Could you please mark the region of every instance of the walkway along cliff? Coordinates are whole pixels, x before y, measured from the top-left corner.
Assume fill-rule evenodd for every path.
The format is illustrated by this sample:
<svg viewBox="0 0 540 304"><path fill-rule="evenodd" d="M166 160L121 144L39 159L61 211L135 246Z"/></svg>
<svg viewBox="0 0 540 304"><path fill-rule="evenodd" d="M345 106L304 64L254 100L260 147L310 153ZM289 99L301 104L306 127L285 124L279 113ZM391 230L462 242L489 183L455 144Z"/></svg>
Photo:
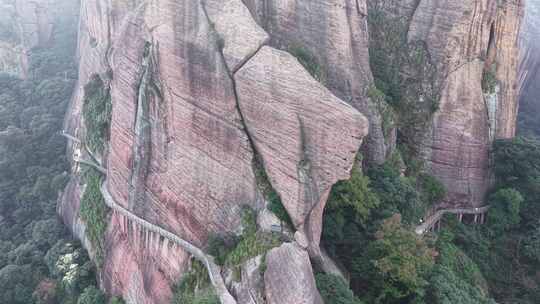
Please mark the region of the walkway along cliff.
<svg viewBox="0 0 540 304"><path fill-rule="evenodd" d="M66 134L72 134L70 151L76 164L96 164L80 155L89 132L84 109L90 97L84 88L96 78L112 109L103 134L103 150L84 152L104 166L97 169L107 176L101 188L106 204L113 210L104 236L105 252L100 272L101 287L111 294L120 295L129 303L168 303L172 295L171 287L187 272L191 255L203 262L223 303L322 303L315 284L312 263L329 273L337 271L320 246L324 209L333 184L349 178L353 166L380 164L396 153L398 144L423 164L421 169L440 179L449 191L434 215L416 230L420 234L434 227L444 213L485 214L483 198L491 181L489 150L493 139L513 137L518 98L514 84L517 78L517 38L522 12L522 1L470 0L459 1L271 0L166 0L154 1L82 0L79 34L79 78L64 126ZM266 274L249 271L249 263L241 267L246 274L239 282L228 279L227 270L218 268L204 251L212 235L238 235L242 230L242 209L246 206L256 211L260 220L267 212L269 190L278 194L295 230L294 239L266 253ZM82 177L74 173L58 209L64 221L92 253L92 245L85 237L86 224L79 217L80 199L85 188ZM397 86L403 104L394 109L374 94L384 83ZM399 37L400 49L374 44L377 35ZM487 87L481 85L485 74L496 80ZM404 29L400 33L387 32L392 28ZM400 75L399 79L386 79L387 75ZM387 74L386 67L400 67ZM178 250L164 250L174 243ZM382 55L375 50L389 50ZM374 58L386 63L382 67Z"/></svg>

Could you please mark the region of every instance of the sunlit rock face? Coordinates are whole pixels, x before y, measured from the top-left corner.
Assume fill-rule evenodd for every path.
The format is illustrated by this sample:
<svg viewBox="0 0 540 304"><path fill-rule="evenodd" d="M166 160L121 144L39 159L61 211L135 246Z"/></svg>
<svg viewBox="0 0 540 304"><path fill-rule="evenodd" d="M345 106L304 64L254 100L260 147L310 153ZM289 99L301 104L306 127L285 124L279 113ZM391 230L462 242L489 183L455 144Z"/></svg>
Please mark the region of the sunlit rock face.
<svg viewBox="0 0 540 304"><path fill-rule="evenodd" d="M339 99L309 75L295 58L287 52L279 51L270 47L263 47L235 76L240 107L249 133L257 150L261 154L268 177L281 198L295 226L304 233L310 241L312 253L317 251L322 230L322 214L332 185L340 180L347 179L362 139L367 134L368 123L364 116L349 105Z"/></svg>

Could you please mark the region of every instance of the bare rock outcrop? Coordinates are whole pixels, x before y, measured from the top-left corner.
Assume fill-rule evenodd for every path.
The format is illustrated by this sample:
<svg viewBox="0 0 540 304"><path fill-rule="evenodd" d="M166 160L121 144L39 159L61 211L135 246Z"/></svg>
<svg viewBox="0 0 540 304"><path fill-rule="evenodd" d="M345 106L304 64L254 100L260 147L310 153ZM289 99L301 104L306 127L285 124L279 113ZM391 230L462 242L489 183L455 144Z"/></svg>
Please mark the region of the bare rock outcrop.
<svg viewBox="0 0 540 304"><path fill-rule="evenodd" d="M235 74L239 105L249 133L258 153L262 156L264 167L273 186L280 196L296 228L306 235L310 243L310 252L317 256L319 241L322 228L322 215L327 198L333 184L348 177L363 137L367 134L368 125L367 120L353 108L336 97L309 74L291 54L268 47L264 47Z"/></svg>
<svg viewBox="0 0 540 304"><path fill-rule="evenodd" d="M429 62L433 67L432 79L419 79L415 81L429 81L434 83L436 110L424 134L420 136L415 148L424 159L428 172L440 179L449 191L446 202L452 205L481 205L490 182L489 151L491 143L494 139L512 137L515 133L515 124L517 112L517 76L518 56L517 41L522 11L522 1L425 1L421 0L414 3L406 1L403 6L401 1L375 1L379 8L406 21L408 43L412 45L419 44L423 46ZM485 79L495 79L490 82L486 84ZM417 102L424 101L420 95Z"/></svg>
<svg viewBox="0 0 540 304"><path fill-rule="evenodd" d="M494 138L511 137L515 134L514 126L517 113L517 95L516 91L517 71L517 41L521 10L521 1L505 1L502 5L497 1L476 1L444 2L421 1L415 12L410 25L409 40L422 40L426 42L428 49L437 68L442 87L439 109L433 118L432 134L425 144L426 159L430 172L441 180L449 190L447 201L453 205L482 205L489 183L489 151L491 142ZM495 92L488 92L489 88L483 87L483 79L490 73L494 74L496 79ZM489 93L497 95L489 97Z"/></svg>
<svg viewBox="0 0 540 304"><path fill-rule="evenodd" d="M113 107L109 161L109 188L115 200L149 221L157 224L199 246L203 245L209 233L224 233L234 231L240 223L241 205L257 206L255 177L252 171L253 154L247 136L243 130L230 77L220 54L217 35L213 31L201 5L196 1L180 2L170 0L141 6L126 17L116 35L111 62L114 78L111 88ZM140 103L146 103L149 110L146 119L149 125L150 159L144 171L135 171L141 160L135 153L136 143L142 139L134 129ZM141 185L132 184L134 175L144 174ZM141 192L139 199L130 202L130 193L134 190ZM146 72L148 79L144 81L145 70L142 65L146 58L152 61Z"/></svg>
<svg viewBox="0 0 540 304"><path fill-rule="evenodd" d="M231 72L233 73L252 56L259 50L259 48L269 40L269 35L255 22L246 6L243 4L242 0L205 0L205 6L208 16L219 36L218 44L219 43L224 45L220 45L224 58Z"/></svg>
<svg viewBox="0 0 540 304"><path fill-rule="evenodd" d="M382 119L376 104L368 98L368 89L374 85L369 63L367 16L366 0L314 0L310 1L292 0L244 0L246 4L259 23L271 36L270 44L276 48L296 53L300 53L313 58L321 73L320 77L328 89L340 99L352 105L369 119L369 134L366 138L363 151L367 160L372 163L382 163L387 155L389 143L385 143L385 136L382 129Z"/></svg>
<svg viewBox="0 0 540 304"><path fill-rule="evenodd" d="M269 251L266 258L267 268L265 275L266 298L268 304L324 304L317 289L308 253L297 245L293 243L286 243Z"/></svg>

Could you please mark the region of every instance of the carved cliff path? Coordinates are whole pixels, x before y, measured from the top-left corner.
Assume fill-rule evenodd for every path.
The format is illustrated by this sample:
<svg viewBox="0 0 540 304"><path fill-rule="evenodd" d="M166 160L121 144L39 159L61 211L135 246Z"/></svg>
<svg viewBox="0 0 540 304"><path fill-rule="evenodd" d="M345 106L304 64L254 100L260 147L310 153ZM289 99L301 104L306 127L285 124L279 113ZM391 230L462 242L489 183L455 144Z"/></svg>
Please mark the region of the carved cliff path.
<svg viewBox="0 0 540 304"><path fill-rule="evenodd" d="M153 238L152 234L160 235L159 242L161 242L161 237L163 237L164 246L168 246L168 242L172 242L174 248L175 244L192 255L206 266L211 282L222 304L236 304L236 302L226 287L221 274L221 269L214 261L213 257L204 253L201 249L188 242L174 234L139 217L135 215L128 210L116 203L110 194L107 188L107 179L102 183L101 192L104 198L106 205L112 209L115 214L123 218L123 228L126 232L129 226L134 224L140 226L145 236L144 239L146 243L150 243Z"/></svg>
<svg viewBox="0 0 540 304"><path fill-rule="evenodd" d="M420 225L415 228L416 234L421 235L431 230L440 228L440 222L442 218L445 214L454 214L458 215L459 220L462 221L463 215L474 215L474 222L483 223L485 219L485 215L489 209L489 206L482 206L484 207L472 208L463 208L443 209L439 210L430 216Z"/></svg>
<svg viewBox="0 0 540 304"><path fill-rule="evenodd" d="M222 304L236 304L237 302L229 292L224 282L221 272L221 267L214 262L214 257L205 253L201 249L186 241L180 237L139 217L116 203L107 188L107 178L101 185L100 190L106 204L117 217L122 219L122 228L124 232L128 233L129 227L133 227L133 232L140 227L139 234L142 230L144 237L145 246L150 246L153 239L158 238L158 247L169 248L169 241L172 245L172 251L177 246L184 250L205 265L209 275L210 281L214 288ZM75 162L90 166L107 176L107 169L100 164L95 162L74 158ZM82 144L81 140L62 131L63 136L78 144Z"/></svg>

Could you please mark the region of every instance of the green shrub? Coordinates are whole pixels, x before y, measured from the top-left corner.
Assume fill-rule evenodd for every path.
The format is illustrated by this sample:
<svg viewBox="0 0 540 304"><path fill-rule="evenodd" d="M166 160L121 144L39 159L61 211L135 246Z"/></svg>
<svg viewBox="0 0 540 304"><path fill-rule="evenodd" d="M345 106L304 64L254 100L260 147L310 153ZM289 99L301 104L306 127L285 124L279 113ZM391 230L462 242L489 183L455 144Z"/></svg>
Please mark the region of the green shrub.
<svg viewBox="0 0 540 304"><path fill-rule="evenodd" d="M181 281L173 287L173 293L172 304L184 304L188 303L193 304L219 304L220 302L213 289L205 266L198 261L193 261L191 268L183 277Z"/></svg>
<svg viewBox="0 0 540 304"><path fill-rule="evenodd" d="M420 238L413 232L401 225L401 217L397 214L383 221L382 225L375 235L376 240L368 245L368 252L369 260L372 264L376 276L375 281L379 281L381 286L374 291L379 294L374 297L385 303L397 303L413 297L422 297L424 288L429 284L426 280L434 264L434 259L435 253L424 240Z"/></svg>
<svg viewBox="0 0 540 304"><path fill-rule="evenodd" d="M112 104L109 89L105 87L105 85L99 75L93 75L88 84L85 85L84 90L83 116L86 129L86 142L91 150L99 152L102 152L109 135L109 129L111 118Z"/></svg>
<svg viewBox="0 0 540 304"><path fill-rule="evenodd" d="M294 227L293 223L287 211L283 205L281 200L277 192L273 191L268 195L268 199L269 203L267 208L275 214L280 220L288 225L292 228Z"/></svg>
<svg viewBox="0 0 540 304"><path fill-rule="evenodd" d="M112 297L110 301L110 304L125 304L125 302L122 298L118 297L114 296L116 297Z"/></svg>
<svg viewBox="0 0 540 304"><path fill-rule="evenodd" d="M277 193L273 188L266 174L260 155L257 154L254 158L254 163L253 165L258 187L262 192L265 198L269 203L267 208L275 214L282 222L286 223L290 227L294 229L294 226L290 217L287 211L283 205L281 199Z"/></svg>
<svg viewBox="0 0 540 304"><path fill-rule="evenodd" d="M494 68L495 66L491 67L493 68L488 69L484 69L482 77L482 84L481 82L482 89L485 94L494 94L496 91L497 81L496 74Z"/></svg>
<svg viewBox="0 0 540 304"><path fill-rule="evenodd" d="M378 196L369 188L370 184L370 179L362 174L357 168L353 168L351 172L351 176L349 180L338 182L332 189L327 208L331 210L341 208L344 206L350 206L354 210L359 223L365 224L370 214L371 210L378 207L380 203Z"/></svg>
<svg viewBox="0 0 540 304"><path fill-rule="evenodd" d="M387 102L387 98L385 94L375 86L371 86L368 90L368 96L371 100L377 107L382 119L381 123L384 136L387 141L392 131L395 127L396 123L396 119L394 111L391 106Z"/></svg>
<svg viewBox="0 0 540 304"><path fill-rule="evenodd" d="M367 171L371 181L371 187L377 194L380 199L381 203L382 212L389 216L393 213L400 213L403 217L403 221L408 224L414 224L418 223L419 219L424 216L427 208L426 204L422 201L420 193L416 190L415 179L401 176L399 171L386 164L382 166L374 166Z"/></svg>
<svg viewBox="0 0 540 304"><path fill-rule="evenodd" d="M235 247L226 255L225 264L232 267L237 267L249 259L265 253L272 248L277 246L281 243L277 237L273 235L259 231L258 232L256 221L256 213L251 209L245 208L242 220L244 229L239 241Z"/></svg>
<svg viewBox="0 0 540 304"><path fill-rule="evenodd" d="M278 237L272 234L266 233L258 230L255 211L249 208L245 208L243 212L242 222L243 226L243 230L241 236L226 236L212 235L209 239L209 243L207 248L207 252L214 257L217 264L233 268L237 271L243 262L259 255L263 255L272 248L280 245L281 241Z"/></svg>
<svg viewBox="0 0 540 304"><path fill-rule="evenodd" d="M293 45L288 48L289 53L296 57L300 63L312 76L315 79L324 85L326 82L326 75L318 59L310 52L305 48L301 46L297 45Z"/></svg>
<svg viewBox="0 0 540 304"><path fill-rule="evenodd" d="M93 286L88 286L84 291L79 297L77 304L106 304L106 299L104 294L100 290Z"/></svg>
<svg viewBox="0 0 540 304"><path fill-rule="evenodd" d="M80 204L80 214L81 218L86 224L86 233L96 251L96 257L98 266L101 264L103 256L104 246L104 236L107 226L107 217L108 209L106 205L100 189L102 180L100 174L92 168L87 173L85 177L86 185Z"/></svg>
<svg viewBox="0 0 540 304"><path fill-rule="evenodd" d="M317 287L322 297L325 304L363 304L359 299L355 297L351 289L348 287L346 282L340 277L335 275L329 274L318 273L315 278Z"/></svg>
<svg viewBox="0 0 540 304"><path fill-rule="evenodd" d="M425 173L421 173L418 180L421 191L422 198L428 205L432 205L441 201L446 195L446 189L444 185L440 181L434 177Z"/></svg>
<svg viewBox="0 0 540 304"><path fill-rule="evenodd" d="M540 263L540 222L539 220L537 227L531 231L525 239L523 243L523 254L528 258L532 260L537 263Z"/></svg>
<svg viewBox="0 0 540 304"><path fill-rule="evenodd" d="M213 234L209 236L206 252L215 258L216 264L220 265L224 265L228 254L239 244L240 238L233 235L222 236L217 234Z"/></svg>
<svg viewBox="0 0 540 304"><path fill-rule="evenodd" d="M487 219L490 226L498 232L501 232L512 228L519 224L520 220L520 210L521 204L524 200L521 194L517 190L505 188L507 189L500 189L489 198L491 208L490 208Z"/></svg>

